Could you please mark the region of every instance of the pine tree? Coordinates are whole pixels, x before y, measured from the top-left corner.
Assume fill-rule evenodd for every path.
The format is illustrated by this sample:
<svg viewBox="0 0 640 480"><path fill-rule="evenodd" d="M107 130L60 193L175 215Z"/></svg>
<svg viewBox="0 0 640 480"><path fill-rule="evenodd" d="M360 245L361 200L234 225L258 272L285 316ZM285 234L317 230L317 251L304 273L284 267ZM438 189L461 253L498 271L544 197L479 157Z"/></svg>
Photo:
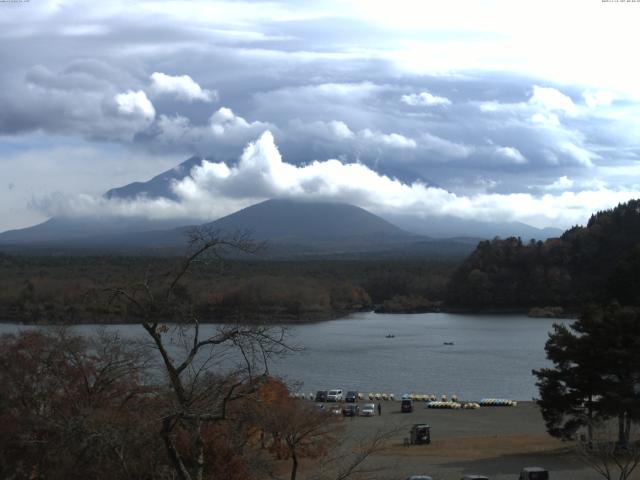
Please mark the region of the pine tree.
<svg viewBox="0 0 640 480"><path fill-rule="evenodd" d="M587 427L590 439L592 434L591 428L595 421L613 418L618 419L618 442L624 443L628 442L631 423L640 419L640 313L637 309L623 308L616 304L605 308L588 308L581 317L568 328L562 325L555 325L545 347L547 358L553 362L554 367L532 371L538 379L540 398L537 402L540 407L549 433L554 436L565 439L574 438L580 428Z"/></svg>

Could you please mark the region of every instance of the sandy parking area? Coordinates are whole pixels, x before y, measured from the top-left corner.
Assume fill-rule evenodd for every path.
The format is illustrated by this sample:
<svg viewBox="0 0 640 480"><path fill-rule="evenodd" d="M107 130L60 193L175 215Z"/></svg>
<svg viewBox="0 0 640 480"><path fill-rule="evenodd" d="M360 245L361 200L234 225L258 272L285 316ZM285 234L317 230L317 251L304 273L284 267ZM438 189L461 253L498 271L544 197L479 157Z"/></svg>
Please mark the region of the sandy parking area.
<svg viewBox="0 0 640 480"><path fill-rule="evenodd" d="M435 480L459 480L463 474L473 473L487 475L493 480L517 479L520 469L525 466L540 466L549 469L552 480L594 480L602 478L575 458L571 445L552 438L546 433L543 420L535 404L531 402L521 402L515 407L486 407L476 410L443 410L429 409L417 401L413 413L400 413L400 402L383 402L382 416L349 418L344 419L345 433L356 438L365 438L380 430L388 431L398 429L391 437L386 449L370 458L367 466L379 472L368 474L361 478L403 479L412 474L432 475ZM404 446L404 438L408 436L410 426L416 423L426 423L431 425L432 444L427 445Z"/></svg>

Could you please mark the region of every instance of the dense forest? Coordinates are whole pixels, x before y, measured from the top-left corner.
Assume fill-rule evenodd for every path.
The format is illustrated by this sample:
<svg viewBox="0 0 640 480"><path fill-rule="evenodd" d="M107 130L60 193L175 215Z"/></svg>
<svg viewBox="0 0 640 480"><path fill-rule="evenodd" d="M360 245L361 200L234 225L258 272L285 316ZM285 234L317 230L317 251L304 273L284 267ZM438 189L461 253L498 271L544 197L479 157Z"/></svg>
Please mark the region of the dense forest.
<svg viewBox="0 0 640 480"><path fill-rule="evenodd" d="M616 300L623 304L640 304L640 200L634 200L614 208L594 214L585 227L572 227L559 238L526 242L514 237L480 242L474 252L460 264L449 258L441 261L416 257L411 259L272 261L258 258L205 262L194 265L185 281L185 290L198 314L206 321L275 322L301 322L327 319L362 310L385 312L422 312L438 310L502 310L525 311L536 309L544 316L578 311L584 303ZM0 317L3 321L34 323L80 323L136 321L135 315L116 303L107 301L101 293L110 289L126 286L152 276L161 276L170 271L181 259L164 257L84 256L32 256L0 254Z"/></svg>
<svg viewBox="0 0 640 480"><path fill-rule="evenodd" d="M481 242L469 258L454 272L447 291L447 304L451 306L476 309L527 309L532 307L559 306L569 310L578 310L581 305L590 302L606 302L614 299L623 304L640 304L640 200L633 200L609 210L598 212L591 217L586 227L574 227L566 231L560 238L539 242L523 243L520 238L497 239Z"/></svg>
<svg viewBox="0 0 640 480"><path fill-rule="evenodd" d="M283 322L302 322L332 318L356 311L377 309L381 311L425 311L438 308L445 293L446 283L457 264L425 260L401 261L318 261L296 262L238 260L196 264L185 280L185 289L199 315L206 321ZM167 258L96 256L25 256L0 254L0 317L3 321L33 323L79 323L137 321L135 315L105 298L104 291L142 281L146 276L163 275L179 263L179 259Z"/></svg>

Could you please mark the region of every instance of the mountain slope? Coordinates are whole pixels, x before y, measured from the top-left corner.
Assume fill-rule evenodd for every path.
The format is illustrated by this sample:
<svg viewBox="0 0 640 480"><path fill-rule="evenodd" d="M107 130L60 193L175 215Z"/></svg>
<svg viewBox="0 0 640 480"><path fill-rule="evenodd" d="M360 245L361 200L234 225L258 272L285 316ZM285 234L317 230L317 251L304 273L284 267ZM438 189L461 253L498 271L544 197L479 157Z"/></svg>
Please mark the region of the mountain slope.
<svg viewBox="0 0 640 480"><path fill-rule="evenodd" d="M280 199L272 199L246 208L208 224L213 228L229 231L240 230L250 230L253 236L261 240L280 241L298 241L315 242L354 238L374 240L404 238L410 237L410 234L381 218L361 208L349 204L316 202L305 202Z"/></svg>
<svg viewBox="0 0 640 480"><path fill-rule="evenodd" d="M545 240L552 237L559 237L562 233L562 229L552 228L541 229L519 222L484 222L458 218L450 216L432 216L421 218L415 216L395 214L397 215L384 215L383 218L400 227L410 232L435 238L469 237L485 239L491 239L497 236L502 238L515 237L520 237L524 240L534 239L539 240Z"/></svg>
<svg viewBox="0 0 640 480"><path fill-rule="evenodd" d="M0 233L0 245L22 245L27 244L81 246L96 246L141 244L133 234L128 240L125 235L141 232L162 231L200 222L190 218L167 220L156 220L139 217L76 217L72 218L56 217L33 226ZM191 169L202 162L203 157L193 156L177 166L158 175L145 182L134 182L121 187L110 189L103 195L107 198L129 199L142 195L152 198L176 198L170 187L172 181L181 179L190 174ZM153 236L147 236L151 240Z"/></svg>
<svg viewBox="0 0 640 480"><path fill-rule="evenodd" d="M134 182L121 187L110 189L103 195L107 198L134 198L137 196L144 195L150 198L158 198L163 197L172 199L176 199L175 195L170 188L172 181L181 179L189 175L193 167L200 165L203 161L203 157L193 156L188 159L177 166L160 174L145 182Z"/></svg>
<svg viewBox="0 0 640 480"><path fill-rule="evenodd" d="M88 246L112 243L107 240L111 238L122 240L128 236L134 237L136 233L154 230L163 230L172 229L190 223L189 219L181 220L151 220L139 217L107 217L89 218L85 217L73 218L60 217L51 219L28 228L7 231L0 234L0 245L24 245L29 244L52 245L84 245Z"/></svg>

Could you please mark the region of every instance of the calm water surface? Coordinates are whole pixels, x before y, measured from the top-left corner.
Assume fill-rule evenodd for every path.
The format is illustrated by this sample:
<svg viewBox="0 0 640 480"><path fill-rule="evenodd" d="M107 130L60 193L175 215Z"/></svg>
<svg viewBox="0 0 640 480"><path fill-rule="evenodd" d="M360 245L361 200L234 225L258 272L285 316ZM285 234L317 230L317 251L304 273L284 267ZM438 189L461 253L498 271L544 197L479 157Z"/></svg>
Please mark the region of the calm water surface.
<svg viewBox="0 0 640 480"><path fill-rule="evenodd" d="M461 398L471 400L487 397L499 397L528 400L537 395L532 369L547 366L544 351L544 344L555 320L530 318L519 315L461 315L438 313L402 315L359 313L337 320L290 327L290 343L304 347L302 351L272 362L271 371L291 381L303 381L302 391L311 392L320 389L341 388L345 390L401 394L409 392L457 395ZM119 325L108 329L118 329L123 337L145 336L142 328L134 325ZM81 334L91 334L98 326L85 325L74 327ZM0 328L0 332L15 331L24 327L4 323ZM203 334L214 326L203 327ZM396 338L386 338L386 334L393 334ZM455 345L443 345L451 341Z"/></svg>

